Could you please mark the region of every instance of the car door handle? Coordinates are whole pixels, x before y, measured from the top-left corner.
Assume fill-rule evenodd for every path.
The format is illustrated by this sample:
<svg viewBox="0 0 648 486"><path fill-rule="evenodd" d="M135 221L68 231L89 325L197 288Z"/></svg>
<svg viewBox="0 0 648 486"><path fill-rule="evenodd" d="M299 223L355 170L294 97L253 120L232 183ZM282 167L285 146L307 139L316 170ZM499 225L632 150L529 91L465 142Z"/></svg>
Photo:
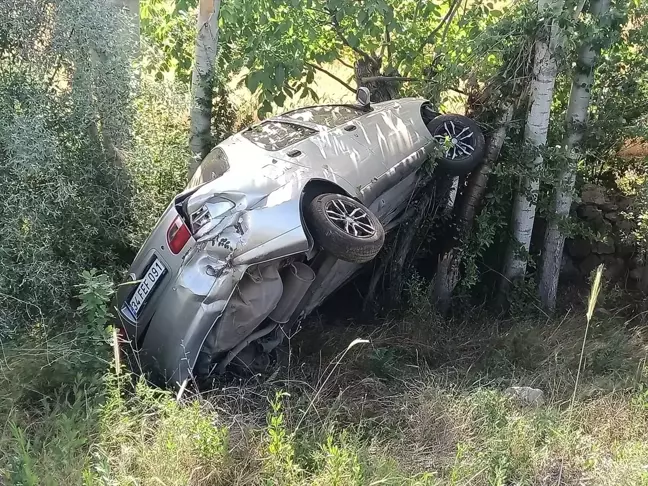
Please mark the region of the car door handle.
<svg viewBox="0 0 648 486"><path fill-rule="evenodd" d="M303 153L299 150L295 149L287 153L288 156L291 157L297 157L301 155Z"/></svg>
<svg viewBox="0 0 648 486"><path fill-rule="evenodd" d="M354 125L348 125L344 127L345 132L346 131L350 131L349 132L356 130L358 128Z"/></svg>

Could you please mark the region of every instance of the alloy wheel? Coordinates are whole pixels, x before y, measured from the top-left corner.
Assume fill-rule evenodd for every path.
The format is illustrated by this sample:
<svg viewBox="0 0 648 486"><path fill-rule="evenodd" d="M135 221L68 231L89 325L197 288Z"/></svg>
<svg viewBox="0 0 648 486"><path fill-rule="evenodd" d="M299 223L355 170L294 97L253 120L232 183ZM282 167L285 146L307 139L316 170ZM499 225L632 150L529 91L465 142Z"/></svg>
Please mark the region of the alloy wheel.
<svg viewBox="0 0 648 486"><path fill-rule="evenodd" d="M444 155L446 158L454 160L468 157L473 154L475 148L473 139L475 134L467 127L463 127L459 124L452 121L446 121L439 127L434 135L435 140L437 140L446 151Z"/></svg>
<svg viewBox="0 0 648 486"><path fill-rule="evenodd" d="M330 221L343 231L351 236L359 238L368 238L374 236L377 231L365 210L340 199L333 199L326 204L325 209L325 214Z"/></svg>

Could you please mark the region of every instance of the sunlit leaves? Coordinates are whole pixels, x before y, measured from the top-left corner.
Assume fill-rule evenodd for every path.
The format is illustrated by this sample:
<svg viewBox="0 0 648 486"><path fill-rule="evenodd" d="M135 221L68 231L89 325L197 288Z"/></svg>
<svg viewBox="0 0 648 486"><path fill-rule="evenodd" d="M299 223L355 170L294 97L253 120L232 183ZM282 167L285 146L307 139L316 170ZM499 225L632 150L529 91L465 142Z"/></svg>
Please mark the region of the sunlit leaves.
<svg viewBox="0 0 648 486"><path fill-rule="evenodd" d="M149 50L144 53L144 68L160 77L166 73L173 74L179 81L188 83L190 79L195 39L196 11L197 0L140 0L141 33Z"/></svg>

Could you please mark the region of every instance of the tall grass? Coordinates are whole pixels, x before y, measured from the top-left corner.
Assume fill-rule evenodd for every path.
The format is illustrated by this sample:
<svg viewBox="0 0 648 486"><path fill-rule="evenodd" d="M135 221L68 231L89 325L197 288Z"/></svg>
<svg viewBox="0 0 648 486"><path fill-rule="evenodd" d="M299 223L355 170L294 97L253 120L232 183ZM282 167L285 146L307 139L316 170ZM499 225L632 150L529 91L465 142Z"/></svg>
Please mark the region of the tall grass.
<svg viewBox="0 0 648 486"><path fill-rule="evenodd" d="M125 372L115 373L108 333L95 332L108 297L98 275L86 276L81 293L88 304L79 319L79 330L54 336L35 332L26 340L2 344L0 377L0 477L6 484L137 485L543 485L547 484L648 485L648 371L645 366L648 337L641 327L633 327L620 317L596 317L591 309L587 339L582 339L587 321L585 309L548 322L495 320L477 309L468 318L444 322L429 314L373 325L332 325L312 320L292 341L291 369L283 367L271 377L252 377L246 382L222 382L218 390L189 394L178 404L172 393L155 389ZM505 395L502 390L511 385L537 386L545 391L546 405L528 408ZM357 336L369 336L370 343L348 347Z"/></svg>

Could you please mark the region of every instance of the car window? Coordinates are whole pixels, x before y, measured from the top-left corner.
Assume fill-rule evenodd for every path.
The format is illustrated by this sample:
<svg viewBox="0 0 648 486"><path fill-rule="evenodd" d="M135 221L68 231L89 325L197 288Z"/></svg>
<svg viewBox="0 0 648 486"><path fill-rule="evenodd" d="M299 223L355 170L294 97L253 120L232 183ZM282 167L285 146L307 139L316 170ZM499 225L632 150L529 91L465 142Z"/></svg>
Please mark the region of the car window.
<svg viewBox="0 0 648 486"><path fill-rule="evenodd" d="M303 108L285 114L280 116L301 121L310 122L329 127L335 127L343 124L365 114L362 110L350 106L338 105L331 105L327 106L322 106Z"/></svg>
<svg viewBox="0 0 648 486"><path fill-rule="evenodd" d="M314 129L289 123L273 121L267 121L252 127L242 133L243 136L255 144L267 150L276 151L298 142L317 133Z"/></svg>

